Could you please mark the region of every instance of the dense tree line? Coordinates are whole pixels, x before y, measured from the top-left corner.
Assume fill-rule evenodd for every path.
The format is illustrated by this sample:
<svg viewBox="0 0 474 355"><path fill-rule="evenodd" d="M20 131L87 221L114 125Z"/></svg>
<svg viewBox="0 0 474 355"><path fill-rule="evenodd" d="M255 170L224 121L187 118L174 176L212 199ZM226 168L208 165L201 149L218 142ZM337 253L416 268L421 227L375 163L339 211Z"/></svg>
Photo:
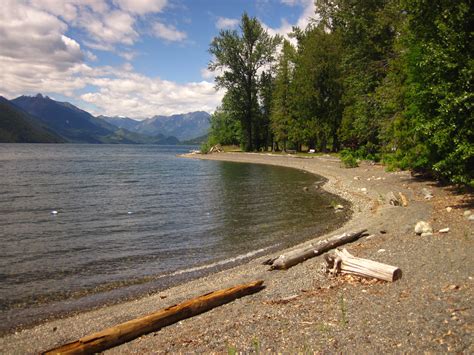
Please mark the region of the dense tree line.
<svg viewBox="0 0 474 355"><path fill-rule="evenodd" d="M474 94L472 90L473 70L472 8L470 0L368 0L364 1L342 0L316 0L317 11L311 24L305 29L294 28L289 40L270 36L256 19L243 14L239 31L223 31L211 42L210 53L214 56L209 68L215 70L217 86L225 88L226 94L221 105L212 116L209 144L240 144L244 151L264 150L311 149L318 151L343 151L346 156L364 159L384 160L390 167L430 172L438 177L474 186L474 125L472 111Z"/></svg>

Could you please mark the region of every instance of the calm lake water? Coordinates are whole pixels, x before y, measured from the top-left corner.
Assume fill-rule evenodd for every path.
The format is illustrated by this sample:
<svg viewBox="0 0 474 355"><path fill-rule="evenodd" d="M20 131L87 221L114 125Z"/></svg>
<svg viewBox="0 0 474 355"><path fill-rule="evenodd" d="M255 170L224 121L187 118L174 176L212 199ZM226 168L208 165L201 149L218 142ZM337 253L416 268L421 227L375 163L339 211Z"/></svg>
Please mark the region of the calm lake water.
<svg viewBox="0 0 474 355"><path fill-rule="evenodd" d="M342 203L337 197L319 192L313 188L319 177L289 168L177 158L176 154L187 152L190 147L139 145L70 145L0 144L0 332L21 324L27 324L51 315L78 310L164 288L172 284L241 262L261 254L295 244L335 226L347 217L328 208L332 200Z"/></svg>

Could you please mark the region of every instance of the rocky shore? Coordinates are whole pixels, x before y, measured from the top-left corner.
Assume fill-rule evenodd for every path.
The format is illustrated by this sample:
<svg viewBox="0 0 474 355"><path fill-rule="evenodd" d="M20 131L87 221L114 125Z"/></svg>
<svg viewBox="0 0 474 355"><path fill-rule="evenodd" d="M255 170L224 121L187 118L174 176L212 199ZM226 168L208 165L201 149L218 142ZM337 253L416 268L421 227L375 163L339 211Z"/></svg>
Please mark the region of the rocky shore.
<svg viewBox="0 0 474 355"><path fill-rule="evenodd" d="M323 257L316 257L285 271L269 271L262 261L279 253L258 258L247 263L146 297L53 321L0 338L0 353L36 353L125 321L214 290L259 279L265 280L266 289L256 294L242 298L198 316L180 322L107 351L111 353L188 353L279 352L283 353L314 352L371 353L381 351L391 353L414 352L445 352L472 353L473 301L472 285L474 281L473 223L469 210L474 212L473 195L459 192L450 187L442 187L433 182L416 179L406 172L387 173L382 166L363 163L359 168L341 169L339 160L330 156L301 157L263 154L219 153L208 155L189 155L190 158L223 160L278 165L300 169L326 177L329 181L322 187L308 185L308 189L323 188L352 202L353 218L341 228L330 235L363 228L368 229L370 236L346 246L352 254L400 267L403 272L403 279L390 283L347 276L330 277L322 271ZM401 192L409 202L406 207L390 204L391 196ZM415 225L420 221L427 222L433 231L415 235Z"/></svg>

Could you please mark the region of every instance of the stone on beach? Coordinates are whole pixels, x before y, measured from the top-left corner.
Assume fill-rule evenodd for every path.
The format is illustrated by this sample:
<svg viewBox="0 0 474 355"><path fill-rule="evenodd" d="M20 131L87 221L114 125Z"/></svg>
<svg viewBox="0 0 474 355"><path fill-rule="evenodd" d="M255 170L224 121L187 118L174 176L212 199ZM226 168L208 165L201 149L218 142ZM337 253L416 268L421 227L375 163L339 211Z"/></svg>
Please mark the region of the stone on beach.
<svg viewBox="0 0 474 355"><path fill-rule="evenodd" d="M425 199L429 200L433 198L433 195L431 191L426 188L423 188L422 190L422 194L423 194Z"/></svg>
<svg viewBox="0 0 474 355"><path fill-rule="evenodd" d="M423 236L424 234L433 232L433 230L431 226L428 222L423 221L419 221L415 226L414 230L416 234L421 235Z"/></svg>

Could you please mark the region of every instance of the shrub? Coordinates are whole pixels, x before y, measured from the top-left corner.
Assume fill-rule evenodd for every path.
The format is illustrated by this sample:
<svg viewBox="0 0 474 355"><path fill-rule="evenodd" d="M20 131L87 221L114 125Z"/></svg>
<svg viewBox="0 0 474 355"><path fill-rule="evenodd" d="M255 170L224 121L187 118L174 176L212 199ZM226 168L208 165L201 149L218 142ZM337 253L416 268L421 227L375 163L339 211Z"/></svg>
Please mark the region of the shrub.
<svg viewBox="0 0 474 355"><path fill-rule="evenodd" d="M350 151L344 150L345 151L341 151L340 155L342 164L346 168L353 168L358 167L358 161Z"/></svg>

